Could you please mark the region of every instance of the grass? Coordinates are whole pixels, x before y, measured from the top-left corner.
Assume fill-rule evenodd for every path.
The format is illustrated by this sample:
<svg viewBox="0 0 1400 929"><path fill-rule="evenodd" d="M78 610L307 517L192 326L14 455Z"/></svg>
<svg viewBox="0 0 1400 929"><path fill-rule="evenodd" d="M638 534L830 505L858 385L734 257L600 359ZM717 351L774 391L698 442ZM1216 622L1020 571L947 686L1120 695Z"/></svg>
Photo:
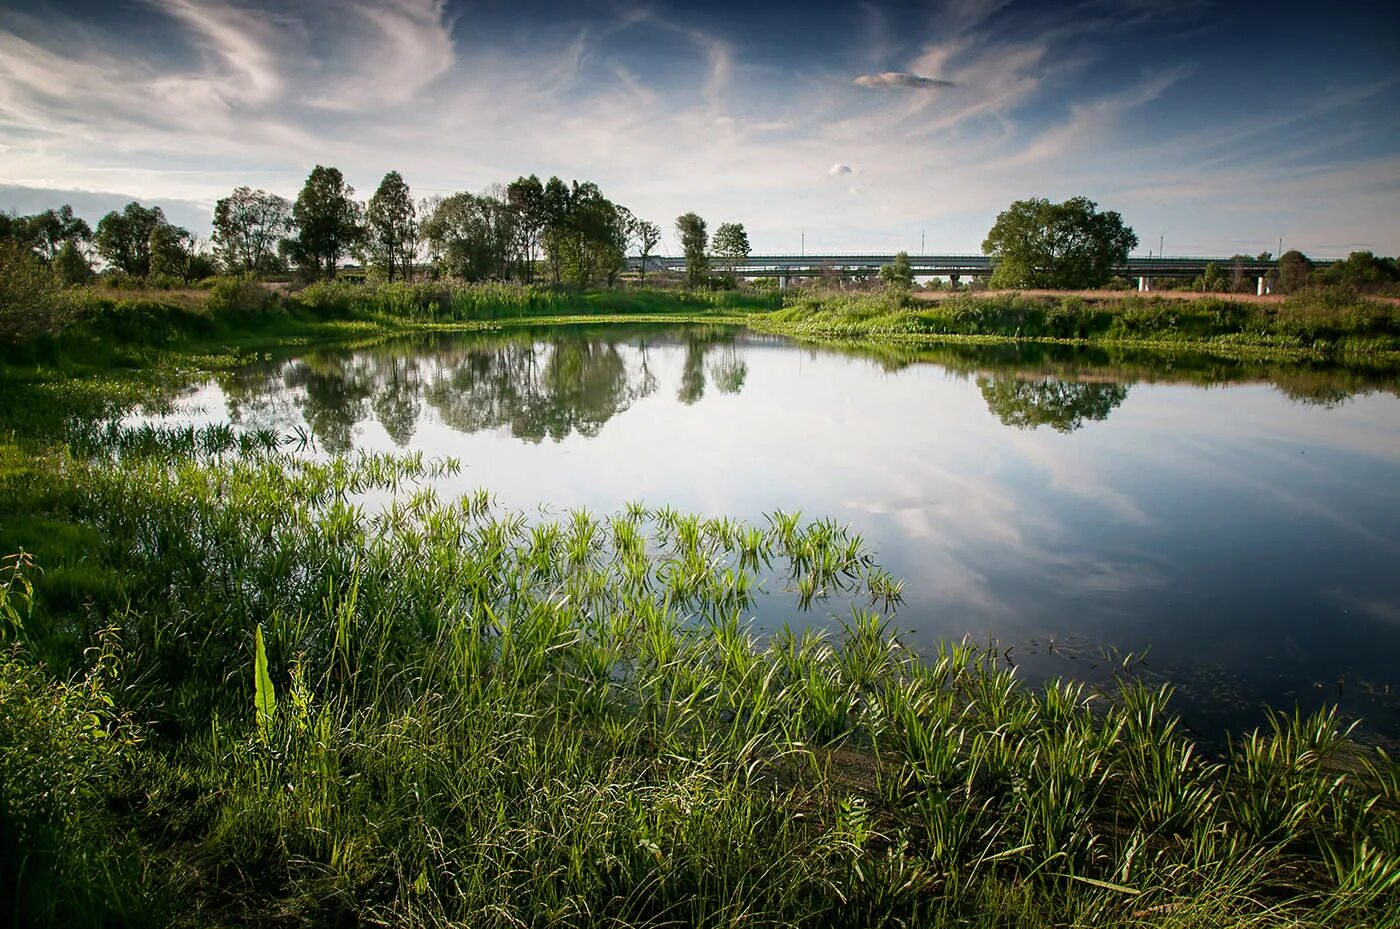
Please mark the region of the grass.
<svg viewBox="0 0 1400 929"><path fill-rule="evenodd" d="M1382 753L1353 745L1335 714L1279 715L1207 758L1168 712L1169 690L1143 688L1125 668L1111 693L1062 682L1031 690L992 652L963 642L920 656L905 649L881 612L899 588L843 526L775 512L760 526L635 504L618 513L536 521L494 505L486 491L443 502L422 485L455 461L366 455L310 463L273 435L87 426L60 440L0 445L0 545L17 553L0 570L0 818L0 879L18 925L907 925L998 926L1391 925L1400 870L1400 769ZM803 607L855 600L847 619L832 631L784 629L761 641L742 619L765 583ZM362 501L391 491L395 502L377 511ZM71 411L92 400L74 390Z"/></svg>
<svg viewBox="0 0 1400 929"><path fill-rule="evenodd" d="M1191 300L1133 297L1089 300L1080 296L960 295L933 302L911 302L887 295L814 293L792 296L781 310L753 322L765 331L816 339L856 339L886 342L943 340L1028 341L1206 350L1237 355L1268 353L1292 358L1389 356L1400 354L1400 307L1337 289L1320 289L1297 294L1280 303L1264 304L1209 296Z"/></svg>

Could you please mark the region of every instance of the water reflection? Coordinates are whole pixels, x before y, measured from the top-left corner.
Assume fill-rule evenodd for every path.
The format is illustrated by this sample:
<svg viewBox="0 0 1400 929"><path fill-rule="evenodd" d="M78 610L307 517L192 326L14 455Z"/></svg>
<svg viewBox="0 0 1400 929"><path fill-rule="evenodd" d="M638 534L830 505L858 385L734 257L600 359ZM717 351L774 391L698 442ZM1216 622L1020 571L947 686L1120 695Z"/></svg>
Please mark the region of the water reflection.
<svg viewBox="0 0 1400 929"><path fill-rule="evenodd" d="M1347 679L1343 707L1400 736L1400 677L1384 655L1400 648L1400 575L1400 407L1397 369L1232 360L1204 356L1026 346L904 346L861 351L797 346L784 340L718 327L578 328L435 338L345 351L319 351L226 374L193 390L184 415L277 430L309 428L322 452L403 447L461 459L462 475L433 488L445 499L486 486L507 506L619 510L631 500L759 522L776 508L847 522L873 545L883 566L908 583L898 620L916 646L968 634L1012 646L1020 672L1033 681L1057 674L1092 677L1100 648L1151 649L1151 668L1183 687L1195 724L1237 727L1259 703L1288 707L1338 696L1317 683ZM795 619L777 596L760 601L753 615L769 629Z"/></svg>
<svg viewBox="0 0 1400 929"><path fill-rule="evenodd" d="M1025 380L1013 375L992 376L978 375L977 384L989 409L1005 425L1020 429L1032 429L1045 424L1059 432L1069 433L1081 428L1086 420L1102 420L1127 397L1128 387L1115 383L1079 383L1048 379Z"/></svg>
<svg viewBox="0 0 1400 929"><path fill-rule="evenodd" d="M687 406L704 399L708 381L721 396L741 393L749 368L736 349L736 332L731 328L699 327L678 332L607 330L605 335L556 329L539 337L530 333L403 342L352 351L312 352L290 361L250 366L220 379L230 418L235 424L265 428L288 428L299 415L325 452L342 453L352 448L355 426L374 419L398 448L410 445L427 406L443 424L463 434L503 428L525 442L560 441L571 435L595 437L608 421L658 390L660 382L651 362L654 349L683 347L684 359L676 397Z"/></svg>
<svg viewBox="0 0 1400 929"><path fill-rule="evenodd" d="M658 350L681 357L672 389L678 402L690 407L710 396L734 396L743 392L749 372L744 350L773 342L725 327L614 328L447 337L395 343L353 351L314 351L291 361L251 366L220 379L231 420L239 425L286 429L300 419L325 451L336 454L353 448L355 427L377 420L396 447L409 446L427 408L452 429L465 433L501 429L526 442L560 441L571 435L595 437L609 421L662 388L653 355ZM1296 402L1334 409L1358 394L1400 391L1400 373L1392 366L1355 367L1325 364L1235 360L1195 354L1017 345L945 345L845 348L845 353L872 361L890 373L928 364L974 381L992 417L1016 430L1050 429L1066 434L1106 419L1126 401L1132 384L1182 383L1207 386L1265 383Z"/></svg>

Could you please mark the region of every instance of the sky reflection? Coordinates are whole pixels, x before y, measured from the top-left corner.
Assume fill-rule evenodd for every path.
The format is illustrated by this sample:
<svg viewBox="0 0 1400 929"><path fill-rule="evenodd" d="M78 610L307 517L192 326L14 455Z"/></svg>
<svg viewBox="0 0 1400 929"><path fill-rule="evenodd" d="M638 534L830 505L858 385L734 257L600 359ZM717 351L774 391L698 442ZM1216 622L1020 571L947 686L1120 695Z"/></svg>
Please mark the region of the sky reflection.
<svg viewBox="0 0 1400 929"><path fill-rule="evenodd" d="M1338 698L1378 731L1400 736L1399 674L1383 656L1400 651L1400 406L1393 374L1239 369L1211 390L1186 358L1166 371L1121 358L956 354L877 359L810 349L712 327L688 329L585 330L437 340L267 363L194 387L173 417L314 433L321 453L408 448L461 459L464 468L437 488L445 498L485 485L508 507L561 512L580 505L608 513L634 500L758 521L777 508L848 522L872 544L884 566L908 583L897 623L925 648L944 636L1001 640L1031 677L1102 672L1099 649L1151 650L1148 667L1183 686L1197 727L1237 723L1262 702L1285 707ZM768 597L755 610L760 626L823 620L823 612L795 619L786 600Z"/></svg>

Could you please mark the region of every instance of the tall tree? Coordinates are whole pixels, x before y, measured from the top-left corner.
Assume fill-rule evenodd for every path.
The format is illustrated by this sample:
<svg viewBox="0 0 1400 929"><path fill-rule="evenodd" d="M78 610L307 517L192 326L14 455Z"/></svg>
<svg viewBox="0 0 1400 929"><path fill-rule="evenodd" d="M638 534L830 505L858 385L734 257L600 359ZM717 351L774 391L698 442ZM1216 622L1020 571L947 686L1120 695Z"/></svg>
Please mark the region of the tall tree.
<svg viewBox="0 0 1400 929"><path fill-rule="evenodd" d="M513 243L516 238L514 212L503 200L490 196L479 196L463 192L442 199L424 220L421 229L432 253L438 256L439 269L445 274L468 281L478 281L506 277L509 272Z"/></svg>
<svg viewBox="0 0 1400 929"><path fill-rule="evenodd" d="M689 212L677 217L676 226L686 261L687 279L689 286L698 287L704 283L708 270L707 248L708 244L708 235L705 221L695 213Z"/></svg>
<svg viewBox="0 0 1400 929"><path fill-rule="evenodd" d="M521 278L526 281L533 280L535 264L546 220L545 203L545 189L538 176L532 175L528 177L521 176L506 187L506 199L515 214L517 238L517 254L521 264Z"/></svg>
<svg viewBox="0 0 1400 929"><path fill-rule="evenodd" d="M748 257L751 251L749 240L742 223L722 223L716 230L713 240L713 252L722 259L725 269L732 273L737 265Z"/></svg>
<svg viewBox="0 0 1400 929"><path fill-rule="evenodd" d="M640 262L640 278L644 281L646 269L646 262L652 251L660 241L661 235L661 230L658 224L645 220L638 220L634 227L634 236L637 243Z"/></svg>
<svg viewBox="0 0 1400 929"><path fill-rule="evenodd" d="M291 204L283 197L244 186L234 190L231 195L216 202L213 220L213 239L219 259L230 273L260 273L270 268L274 262L278 240L292 228Z"/></svg>
<svg viewBox="0 0 1400 929"><path fill-rule="evenodd" d="M152 245L154 240L160 245L169 238L159 229L169 225L160 207L145 208L133 200L121 212L111 211L99 221L93 240L98 253L110 266L132 276L143 277L151 272Z"/></svg>
<svg viewBox="0 0 1400 929"><path fill-rule="evenodd" d="M317 165L310 174L293 207L293 218L296 235L282 241L290 259L312 277L333 278L341 260L352 253L362 237L361 221L363 210L354 197L354 189L346 183L339 169Z"/></svg>
<svg viewBox="0 0 1400 929"><path fill-rule="evenodd" d="M1076 197L1058 204L1042 199L1016 201L1000 214L982 245L983 252L992 258L993 270L990 283L995 287L1074 288L1100 286L1111 278L1114 265L1126 261L1129 251L1139 243L1137 237L1116 212L1097 213L1097 204L1084 197Z"/></svg>
<svg viewBox="0 0 1400 929"><path fill-rule="evenodd" d="M191 260L193 252L194 238L187 230L164 223L153 228L150 237L150 253L149 268L150 274L183 280L189 280Z"/></svg>
<svg viewBox="0 0 1400 929"><path fill-rule="evenodd" d="M368 203L366 214L365 247L371 264L386 273L388 280L392 282L397 271L405 280L411 275L413 261L417 253L419 238L416 211L408 186L397 171L389 171Z"/></svg>
<svg viewBox="0 0 1400 929"><path fill-rule="evenodd" d="M542 242L550 268L553 283L559 283L561 279L569 219L571 211L571 190L558 176L552 176L544 186L541 201L541 230Z"/></svg>
<svg viewBox="0 0 1400 929"><path fill-rule="evenodd" d="M31 216L7 217L10 232L2 237L11 238L28 247L45 263L53 263L66 243L81 245L91 240L93 231L84 220L75 216L71 206L66 204L57 210L50 209Z"/></svg>

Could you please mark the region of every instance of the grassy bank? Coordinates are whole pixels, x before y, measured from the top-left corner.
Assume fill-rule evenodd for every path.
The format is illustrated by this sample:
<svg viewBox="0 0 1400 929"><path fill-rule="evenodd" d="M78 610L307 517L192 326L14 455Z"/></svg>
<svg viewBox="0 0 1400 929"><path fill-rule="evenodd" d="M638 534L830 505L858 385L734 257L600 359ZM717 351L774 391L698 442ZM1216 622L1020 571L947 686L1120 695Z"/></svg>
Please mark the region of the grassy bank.
<svg viewBox="0 0 1400 929"><path fill-rule="evenodd" d="M1119 689L1097 696L1069 683L1032 691L991 651L951 644L933 655L911 655L880 614L900 588L840 526L777 514L755 527L638 505L608 517L576 512L554 523L495 508L485 493L445 502L413 488L456 463L376 456L313 464L286 455L276 435L239 436L227 430L127 430L98 423L133 400L76 382L53 393L52 436L0 445L0 546L12 556L0 574L0 895L13 901L15 925L828 926L871 925L1025 926L1388 925L1400 876L1400 770L1387 756L1352 745L1334 715L1276 717L1266 729L1237 737L1222 757L1205 757L1166 710L1167 692L1138 687L1125 660ZM799 611L850 596L865 604L829 633L783 631L761 642L742 623L762 577ZM365 495L395 491L400 502L381 512L359 507Z"/></svg>
<svg viewBox="0 0 1400 929"><path fill-rule="evenodd" d="M766 331L813 339L854 339L886 342L944 340L993 342L1015 340L1170 348L1188 347L1238 355L1271 353L1279 357L1370 356L1400 354L1400 307L1340 290L1318 290L1295 295L1280 303L1263 304L1212 297L1189 300L1150 297L1086 298L1078 296L957 295L934 302L909 301L878 294L815 293L790 297L782 310L755 320L753 325Z"/></svg>
<svg viewBox="0 0 1400 929"><path fill-rule="evenodd" d="M739 322L749 314L769 311L779 306L779 297L764 293L699 292L638 288L580 291L521 285L458 285L431 283L359 284L338 282L317 284L292 292L277 291L245 279L223 278L200 290L119 290L103 287L78 288L64 293L60 329L4 349L0 360L13 366L58 365L88 370L148 366L156 359L182 355L210 365L214 356L283 349L317 343L348 342L423 330L503 327L522 323L635 321L651 319Z"/></svg>
<svg viewBox="0 0 1400 929"><path fill-rule="evenodd" d="M875 293L742 291L693 292L637 286L582 292L538 286L492 284L323 282L295 291L278 291L245 279L223 278L202 289L175 291L125 291L99 287L77 289L64 296L61 331L6 349L10 361L52 363L62 359L85 359L100 367L130 363L149 350L175 348L186 353L268 349L280 345L355 339L411 330L513 325L521 322L680 319L742 321L762 331L821 341L1000 343L1014 341L1204 351L1223 357L1289 360L1400 358L1400 304L1364 298L1342 289L1315 289L1272 304L1210 296L1193 299L1130 296L1098 297L1004 294L957 294L930 302Z"/></svg>

